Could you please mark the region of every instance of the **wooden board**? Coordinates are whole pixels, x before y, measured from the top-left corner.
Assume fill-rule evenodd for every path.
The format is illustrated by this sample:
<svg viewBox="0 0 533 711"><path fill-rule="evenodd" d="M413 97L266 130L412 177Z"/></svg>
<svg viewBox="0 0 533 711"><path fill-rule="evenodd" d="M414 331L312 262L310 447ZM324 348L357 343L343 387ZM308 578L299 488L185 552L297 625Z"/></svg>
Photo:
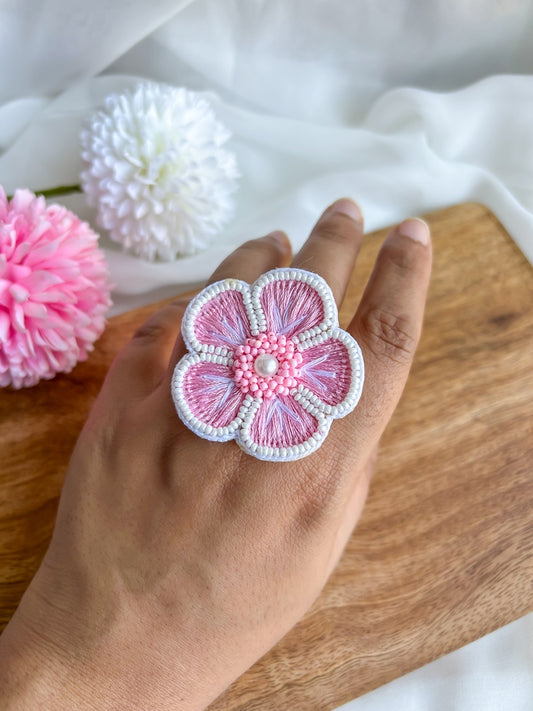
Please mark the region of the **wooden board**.
<svg viewBox="0 0 533 711"><path fill-rule="evenodd" d="M504 625L533 609L533 437L532 422L533 374L533 279L529 265L493 215L481 205L466 204L427 215L434 237L435 263L423 337L406 391L382 442L380 458L365 512L338 566L319 599L303 620L271 651L209 708L213 711L326 711ZM50 538L60 486L74 441L113 355L152 310L151 306L112 319L92 358L68 375L23 392L0 392L0 624L6 624L38 565ZM385 231L366 238L341 316L345 324L357 301Z"/></svg>

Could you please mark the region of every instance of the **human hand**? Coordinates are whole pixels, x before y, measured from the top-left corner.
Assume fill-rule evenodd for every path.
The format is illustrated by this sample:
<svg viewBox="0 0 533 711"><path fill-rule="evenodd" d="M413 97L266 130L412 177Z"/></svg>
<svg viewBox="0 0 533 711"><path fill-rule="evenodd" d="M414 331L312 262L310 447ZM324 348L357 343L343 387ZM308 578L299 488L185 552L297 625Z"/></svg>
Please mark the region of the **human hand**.
<svg viewBox="0 0 533 711"><path fill-rule="evenodd" d="M262 462L247 455L233 443L212 443L195 436L178 420L169 390L174 365L186 351L178 329L187 303L181 299L154 314L115 359L75 447L64 484L52 541L37 573L0 641L0 690L8 709L203 709L272 646L302 617L319 593L335 565L362 511L379 441L403 390L420 333L431 264L429 233L423 222L408 219L388 235L349 331L362 347L366 376L360 403L352 413L334 422L324 443L316 453L295 462ZM354 203L342 199L326 210L292 265L323 275L340 304L350 277L362 238L362 222ZM282 232L242 245L219 266L211 281L234 277L251 283L264 271L291 263L290 245Z"/></svg>

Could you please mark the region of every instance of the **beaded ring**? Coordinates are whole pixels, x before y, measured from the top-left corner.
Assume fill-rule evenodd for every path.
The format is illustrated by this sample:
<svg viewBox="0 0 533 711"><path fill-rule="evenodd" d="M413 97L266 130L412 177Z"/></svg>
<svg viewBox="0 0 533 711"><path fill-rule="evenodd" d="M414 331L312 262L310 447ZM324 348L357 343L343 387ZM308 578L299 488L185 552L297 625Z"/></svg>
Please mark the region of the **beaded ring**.
<svg viewBox="0 0 533 711"><path fill-rule="evenodd" d="M189 352L177 363L172 380L172 394L178 415L187 427L201 437L213 441L235 440L244 451L259 459L269 461L293 461L314 452L323 443L333 420L344 416L354 409L361 395L364 377L364 366L361 351L355 339L338 327L338 312L331 289L321 277L304 269L282 268L266 272L252 285L236 279L228 279L209 285L190 302L182 321L182 334Z"/></svg>

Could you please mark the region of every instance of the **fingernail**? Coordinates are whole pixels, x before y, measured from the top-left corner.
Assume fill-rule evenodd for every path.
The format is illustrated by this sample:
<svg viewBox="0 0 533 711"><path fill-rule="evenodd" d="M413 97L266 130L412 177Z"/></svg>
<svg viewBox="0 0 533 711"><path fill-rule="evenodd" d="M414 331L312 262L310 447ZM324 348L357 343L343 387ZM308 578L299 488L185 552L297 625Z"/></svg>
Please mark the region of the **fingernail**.
<svg viewBox="0 0 533 711"><path fill-rule="evenodd" d="M356 222L361 223L363 220L362 211L356 202L349 198L342 198L333 203L327 210L326 213L337 212L346 215Z"/></svg>
<svg viewBox="0 0 533 711"><path fill-rule="evenodd" d="M429 244L430 234L430 228L426 222L419 218L408 218L401 223L396 229L395 232L400 235L407 237L418 243L425 245Z"/></svg>

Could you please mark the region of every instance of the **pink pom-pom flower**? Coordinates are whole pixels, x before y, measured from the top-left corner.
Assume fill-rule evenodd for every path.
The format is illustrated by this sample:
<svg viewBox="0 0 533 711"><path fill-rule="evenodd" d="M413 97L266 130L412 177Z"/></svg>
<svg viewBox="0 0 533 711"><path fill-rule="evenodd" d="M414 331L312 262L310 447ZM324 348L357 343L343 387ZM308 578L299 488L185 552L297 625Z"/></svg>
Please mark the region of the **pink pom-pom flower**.
<svg viewBox="0 0 533 711"><path fill-rule="evenodd" d="M364 364L360 348L351 335L339 328L337 308L330 288L320 276L301 269L276 269L262 275L252 286L232 278L209 285L190 302L182 322L182 333L189 351L176 366L172 382L172 394L178 414L184 423L199 436L212 441L235 440L244 451L259 459L270 461L287 461L299 459L315 451L324 441L333 419L343 417L355 408L361 394L364 376Z"/></svg>
<svg viewBox="0 0 533 711"><path fill-rule="evenodd" d="M44 197L37 197L29 190L17 190L10 202L0 186L0 386L26 387L34 385L41 379L50 379L58 372L69 372L78 361L85 359L105 327L105 314L111 304L107 265L102 252L98 247L98 236L90 227L61 205L46 205Z"/></svg>

